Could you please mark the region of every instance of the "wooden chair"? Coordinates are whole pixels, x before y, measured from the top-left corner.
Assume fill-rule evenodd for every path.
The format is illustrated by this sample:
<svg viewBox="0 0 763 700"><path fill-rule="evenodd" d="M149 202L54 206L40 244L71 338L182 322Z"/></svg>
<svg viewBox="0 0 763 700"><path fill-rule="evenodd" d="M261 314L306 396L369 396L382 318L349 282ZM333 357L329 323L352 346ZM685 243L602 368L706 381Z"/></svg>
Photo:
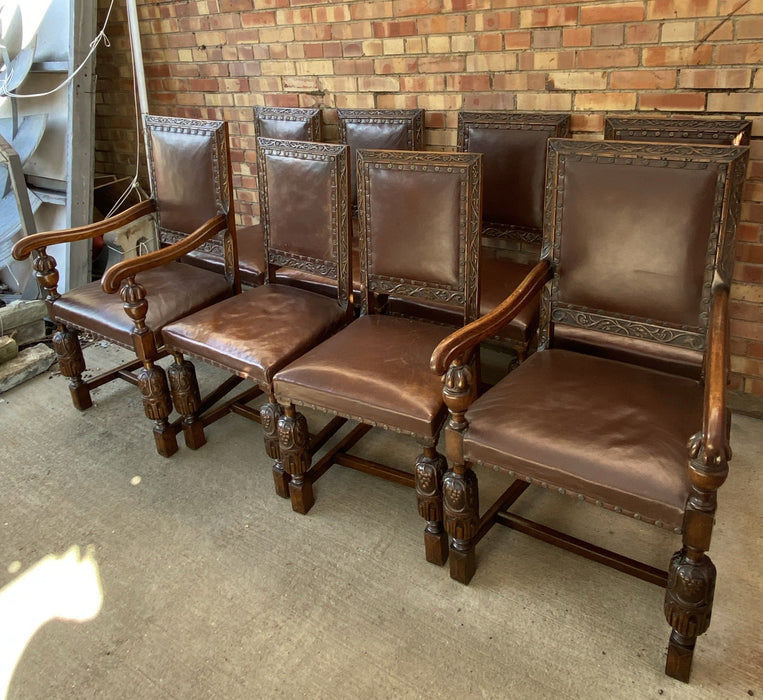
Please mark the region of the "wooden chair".
<svg viewBox="0 0 763 700"><path fill-rule="evenodd" d="M352 209L351 230L352 235L353 275L353 297L356 310L359 309L361 295L360 286L359 236L354 232L357 227L357 185L355 155L355 150L360 148L402 150L421 150L423 146L423 124L424 110L337 109L339 126L339 141L350 148L350 181ZM286 268L277 272L278 280L283 283L292 284L314 291L325 293L331 289L332 283L318 275L309 274L304 271Z"/></svg>
<svg viewBox="0 0 763 700"><path fill-rule="evenodd" d="M316 108L291 108L254 106L254 132L256 138L261 137L318 142L322 139L321 112ZM265 266L264 259L263 227L259 224L241 227L237 231L237 240L239 268L242 283L249 286L257 286L263 283ZM223 267L222 255L213 251L196 251L188 261L206 268L221 272Z"/></svg>
<svg viewBox="0 0 763 700"><path fill-rule="evenodd" d="M377 297L393 292L415 298L444 300L461 306L462 324L478 317L478 287L481 155L477 154L368 150L358 150L362 300L360 318L277 373L273 381L275 396L284 407L279 422L281 468L289 475L292 508L305 514L314 503L313 484L334 462L417 488L420 514L426 519L425 542L427 560L441 565L447 556L447 538L442 528L440 485L445 459L435 450L446 412L441 393L441 378L430 375L427 366L431 352L448 333L448 328L426 321L378 314ZM348 453L350 448L373 426L413 436L422 447L413 474ZM295 409L298 404L360 422L347 436L313 465L305 417Z"/></svg>
<svg viewBox="0 0 763 700"><path fill-rule="evenodd" d="M606 140L700 143L722 145L749 145L752 126L752 122L741 119L668 118L642 117L606 117L604 128L604 136Z"/></svg>
<svg viewBox="0 0 763 700"><path fill-rule="evenodd" d="M162 336L175 361L170 367L171 389L175 407L183 416L183 427L186 443L195 449L206 442L202 427L232 411L262 422L267 452L275 461L274 475L277 493L286 498L289 494L288 478L280 468L277 429L280 408L273 395L272 377L280 369L346 324L352 317L350 290L348 150L346 146L260 138L258 142L258 163L261 213L268 266L265 283L165 327ZM183 354L193 356L229 370L233 377L202 402L192 365ZM283 267L295 268L335 280L332 296L276 282L275 271ZM217 407L212 407L244 378L255 386ZM246 404L263 390L270 399L258 414Z"/></svg>
<svg viewBox="0 0 763 700"><path fill-rule="evenodd" d="M430 358L434 377L446 372L443 395L450 412L447 440L449 469L443 484L445 525L452 538L450 568L452 578L467 584L475 571L475 545L496 521L667 588L664 609L672 630L666 670L673 677L687 681L696 637L708 628L716 573L707 552L716 508L716 491L727 475L729 414L725 398L729 367L728 301L733 261L733 244L748 148L615 142L588 142L551 139L542 260L514 294L491 313L443 341ZM510 506L532 483L682 535L683 543L665 572L594 546L509 512ZM540 350L476 400L477 375L471 360L476 345L513 317L542 288ZM477 478L472 465L484 465L507 475L508 490L480 516Z"/></svg>
<svg viewBox="0 0 763 700"><path fill-rule="evenodd" d="M542 230L547 141L552 137L565 137L569 135L570 117L566 114L502 112L460 112L458 116L458 151L483 153L483 210L482 235L483 253L480 266L481 314L489 313L514 291L538 260ZM537 301L528 305L490 340L513 349L519 362L523 361L535 339L540 306ZM443 323L456 323L458 314L439 303L426 305L423 310L426 315ZM400 299L393 297L389 300L390 313L414 313Z"/></svg>
<svg viewBox="0 0 763 700"><path fill-rule="evenodd" d="M68 378L73 404L82 411L92 405L90 390L118 377L140 386L146 416L153 421L157 452L168 457L177 450L176 429L168 420L172 407L164 369L155 362L165 355L160 329L168 323L229 296L240 289L236 252L234 214L227 123L146 115L144 122L152 197L111 218L74 229L34 234L16 243L13 256L22 261L34 253L33 268L45 294L50 318L56 326L53 342L62 375ZM93 282L59 295L57 262L46 250L49 245L85 240L115 230L144 217L153 217L163 249L121 262L107 270L101 282ZM78 338L80 329L135 351L138 359L88 380L81 377L86 368ZM225 275L174 261L200 248L223 257Z"/></svg>

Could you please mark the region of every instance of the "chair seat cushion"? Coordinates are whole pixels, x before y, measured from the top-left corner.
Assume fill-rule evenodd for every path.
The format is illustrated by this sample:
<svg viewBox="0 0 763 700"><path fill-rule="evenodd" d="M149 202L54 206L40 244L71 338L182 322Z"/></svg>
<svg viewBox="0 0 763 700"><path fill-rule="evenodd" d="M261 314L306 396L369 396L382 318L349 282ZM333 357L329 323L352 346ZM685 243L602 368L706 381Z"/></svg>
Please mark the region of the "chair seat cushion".
<svg viewBox="0 0 763 700"><path fill-rule="evenodd" d="M222 275L187 264L174 262L138 274L135 280L145 288L148 303L147 326L155 333L157 346L161 348L162 340L159 332L166 324L231 295L231 285ZM100 282L93 282L64 293L53 305L54 321L60 321L78 328L90 331L128 348L134 347L131 337L134 324L125 312L123 302L119 294L108 294L103 291Z"/></svg>
<svg viewBox="0 0 763 700"><path fill-rule="evenodd" d="M484 256L480 261L480 315L486 315L510 295L533 268L530 264L520 263L510 259ZM426 318L436 322L457 326L463 325L463 320L457 308L440 302L398 297L389 297L389 313ZM510 341L525 346L530 342L537 327L539 312L539 297L525 307L512 321L501 329L495 339L501 341Z"/></svg>
<svg viewBox="0 0 763 700"><path fill-rule="evenodd" d="M164 341L170 348L194 355L226 368L269 389L271 380L274 373L331 334L345 322L346 315L335 299L294 287L276 284L270 284L251 289L198 312L166 327L163 332Z"/></svg>
<svg viewBox="0 0 763 700"><path fill-rule="evenodd" d="M371 315L360 317L344 329L279 372L274 379L274 391L278 399L324 410L370 424L428 438L436 435L446 414L442 398L442 380L430 371L429 362L432 351L447 334L449 329L426 322L387 316Z"/></svg>
<svg viewBox="0 0 763 700"><path fill-rule="evenodd" d="M465 459L515 473L531 480L670 529L681 528L690 485L687 470L687 440L701 428L703 392L697 381L628 364L562 350L539 351L473 403L465 415L469 425L464 437Z"/></svg>

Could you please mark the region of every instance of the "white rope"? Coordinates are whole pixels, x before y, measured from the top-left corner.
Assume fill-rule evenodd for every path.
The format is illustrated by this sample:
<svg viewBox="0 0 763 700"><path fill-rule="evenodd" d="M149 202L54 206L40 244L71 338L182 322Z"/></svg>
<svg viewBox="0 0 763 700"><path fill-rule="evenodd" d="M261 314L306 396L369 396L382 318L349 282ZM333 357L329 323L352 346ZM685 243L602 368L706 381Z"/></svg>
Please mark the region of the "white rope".
<svg viewBox="0 0 763 700"><path fill-rule="evenodd" d="M111 0L102 28L90 43L90 50L79 66L58 86L47 92L31 94L19 94L12 91L7 88L13 77L13 67L9 64L7 68L5 77L3 81L0 85L0 96L10 97L16 99L36 98L48 96L56 92L70 83L84 67L102 41L106 47L110 47L110 42L105 32L115 0ZM5 52L5 46L0 44L0 48Z"/></svg>

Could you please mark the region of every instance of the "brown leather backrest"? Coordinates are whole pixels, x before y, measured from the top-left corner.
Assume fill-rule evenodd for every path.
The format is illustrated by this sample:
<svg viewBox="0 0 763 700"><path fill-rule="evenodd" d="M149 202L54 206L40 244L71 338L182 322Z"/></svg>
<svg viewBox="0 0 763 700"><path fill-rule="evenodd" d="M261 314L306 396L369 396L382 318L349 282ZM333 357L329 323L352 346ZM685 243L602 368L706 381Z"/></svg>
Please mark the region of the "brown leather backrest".
<svg viewBox="0 0 763 700"><path fill-rule="evenodd" d="M730 284L734 237L748 148L615 142L585 142L553 138L549 143L547 208L542 255L551 261L555 275L544 292L541 313L541 346L566 347L696 376L701 370L711 293L715 284Z"/></svg>
<svg viewBox="0 0 763 700"><path fill-rule="evenodd" d="M547 142L550 137L567 137L570 129L570 116L566 114L498 112L461 112L458 116L458 151L483 153L483 235L498 238L523 238L535 242L541 241Z"/></svg>
<svg viewBox="0 0 763 700"><path fill-rule="evenodd" d="M339 133L339 141L349 146L351 150L351 190L353 205L357 204L357 187L354 150L358 148L415 151L422 150L424 145L423 133L424 109L396 110L372 109L337 109Z"/></svg>
<svg viewBox="0 0 763 700"><path fill-rule="evenodd" d="M232 218L233 206L227 124L221 121L213 121L146 115L144 121L146 132L148 166L152 195L157 204L157 219L161 244L170 244L191 233L207 221L222 213ZM208 251L222 255L222 238L218 237L209 242Z"/></svg>
<svg viewBox="0 0 763 700"><path fill-rule="evenodd" d="M465 323L478 317L479 303L478 277L479 257L481 166L482 155L478 154L375 150L359 149L357 153L362 295L361 306L364 312L373 312L374 295L392 295L451 303L463 307Z"/></svg>
<svg viewBox="0 0 763 700"><path fill-rule="evenodd" d="M296 108L255 106L255 137L261 137L305 141L322 141L322 129L320 108Z"/></svg>
<svg viewBox="0 0 763 700"><path fill-rule="evenodd" d="M338 281L338 297L344 302L349 301L351 279L349 229L350 217L348 179L349 164L347 147L342 145L260 138L258 140L258 170L260 186L260 209L264 235L266 259L268 263L268 282L275 282L275 270L279 267L289 267Z"/></svg>
<svg viewBox="0 0 763 700"><path fill-rule="evenodd" d="M606 140L703 143L722 145L749 145L752 123L747 120L681 118L677 119L646 117L606 117L604 132Z"/></svg>

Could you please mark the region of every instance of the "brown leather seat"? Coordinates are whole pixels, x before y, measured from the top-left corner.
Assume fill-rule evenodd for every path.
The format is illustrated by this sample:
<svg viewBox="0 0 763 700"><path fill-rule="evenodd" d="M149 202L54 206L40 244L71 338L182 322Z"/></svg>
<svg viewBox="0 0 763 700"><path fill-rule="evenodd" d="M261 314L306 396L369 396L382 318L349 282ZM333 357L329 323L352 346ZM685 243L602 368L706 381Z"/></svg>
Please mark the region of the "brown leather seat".
<svg viewBox="0 0 763 700"><path fill-rule="evenodd" d="M490 314L449 337L433 353L431 363L435 376L447 371L443 395L451 413L446 444L451 469L443 479L445 525L451 537L451 577L467 584L475 570L475 545L496 521L667 588L664 609L672 630L666 670L672 677L688 680L695 639L709 626L716 570L707 555L715 511L716 490L725 479L729 457L725 395L729 367L728 300L735 233L747 148L553 140L549 144L548 218L544 224L543 259L513 295ZM531 483L682 534L684 547L673 556L667 573L589 544L509 511L512 504ZM478 375L472 363L474 348L534 297L542 289L539 351L480 397L475 398ZM508 475L509 484L503 495L480 516L477 477L471 465L483 465Z"/></svg>
<svg viewBox="0 0 763 700"><path fill-rule="evenodd" d="M303 108L273 107L256 105L254 109L254 127L255 137L318 142L322 139L321 111L317 108ZM249 286L257 286L263 283L265 271L263 230L260 224L241 227L237 230L237 241L239 268L242 283ZM193 252L187 262L218 272L222 272L223 260L219 251L208 252L201 250ZM332 285L331 280L326 280L326 288L330 289Z"/></svg>
<svg viewBox="0 0 763 700"><path fill-rule="evenodd" d="M190 448L200 447L205 441L203 426L232 411L263 421L267 453L275 459L274 476L278 495L289 497L289 485L280 464L276 421L281 411L273 395L273 373L339 329L352 318L349 224L348 151L346 146L262 138L258 138L258 164L261 215L269 270L265 283L169 325L161 332L165 343L175 357L170 372L173 401L178 412L182 414L185 439ZM229 370L235 377L210 394L215 398L206 403L201 400L192 364L183 358L184 353ZM334 281L330 296L276 282L276 270L289 266ZM241 377L255 383L253 387L214 409L211 405L226 395ZM259 392L267 393L269 400L259 415L246 405Z"/></svg>
<svg viewBox="0 0 763 700"><path fill-rule="evenodd" d="M544 209L546 147L549 138L568 136L570 115L547 113L488 112L460 112L458 123L458 151L483 153L483 220L482 241L484 248L480 266L481 314L488 313L510 294L538 260ZM491 339L512 348L520 361L524 360L534 340L538 322L539 305L537 300L524 309ZM447 323L459 322L444 306L427 304L421 311L434 320ZM392 296L389 300L390 313L415 314L411 302Z"/></svg>
<svg viewBox="0 0 763 700"><path fill-rule="evenodd" d="M647 117L605 117L604 136L606 140L702 143L720 145L749 145L752 126L752 121L741 119L720 119Z"/></svg>
<svg viewBox="0 0 763 700"><path fill-rule="evenodd" d="M305 513L313 504L313 482L334 462L413 486L414 474L350 454L349 450L373 425L415 437L422 449L415 466L419 511L426 520L425 547L428 560L442 565L447 555L447 539L442 528L440 484L444 459L435 450L446 413L441 393L440 378L429 374L427 364L430 353L447 334L447 328L424 320L378 315L377 298L393 291L399 295L432 301L438 299L460 306L462 322L478 317L478 286L481 155L431 152L358 150L361 260L361 317L277 373L273 381L275 395L284 406L284 417L279 421L282 467L291 475L290 488L293 509ZM361 423L345 438L312 466L306 422L294 405L304 405Z"/></svg>
<svg viewBox="0 0 763 700"><path fill-rule="evenodd" d="M158 452L166 457L177 451L176 428L168 422L172 407L164 370L155 362L164 355L160 333L163 325L229 296L240 289L236 259L235 230L227 124L220 122L149 116L145 117L148 165L152 197L111 218L98 223L70 230L36 234L20 241L13 250L17 259L24 259L36 250L34 266L41 287L45 290L50 319L58 326L53 341L62 374L70 379L70 392L75 406L82 411L92 405L90 390L118 376L140 386L147 417L154 421L154 435ZM55 260L45 252L49 245L93 238L143 218L152 218L165 249L120 262L106 272L101 280L60 294ZM85 330L136 351L138 359L86 381L82 376L85 365L76 330ZM219 254L222 274L174 261L201 248L208 254Z"/></svg>

